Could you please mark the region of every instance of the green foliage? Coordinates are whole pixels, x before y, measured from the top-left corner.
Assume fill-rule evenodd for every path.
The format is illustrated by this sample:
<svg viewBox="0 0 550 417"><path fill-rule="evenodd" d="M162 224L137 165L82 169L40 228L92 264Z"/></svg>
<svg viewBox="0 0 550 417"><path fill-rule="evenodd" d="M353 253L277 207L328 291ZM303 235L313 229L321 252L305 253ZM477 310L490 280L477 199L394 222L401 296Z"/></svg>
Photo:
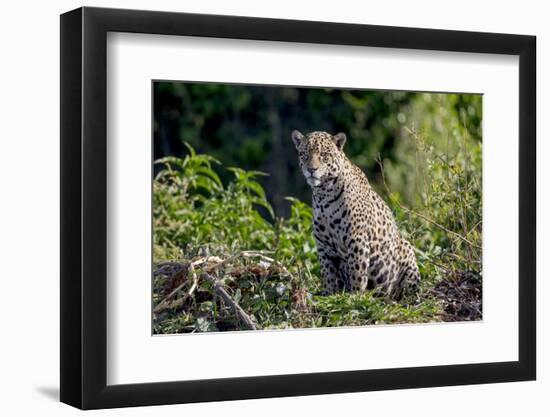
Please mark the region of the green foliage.
<svg viewBox="0 0 550 417"><path fill-rule="evenodd" d="M418 305L408 306L398 303L392 303L375 296L370 292L364 294L348 294L344 293L325 297L317 297L316 309L320 319L317 325L324 326L361 325L375 324L416 323L423 323L441 320L441 307L436 299L428 298Z"/></svg>
<svg viewBox="0 0 550 417"><path fill-rule="evenodd" d="M189 248L199 248L206 242L209 246L222 247L231 241L230 251L241 250L247 247L266 247L274 238L275 234L272 226L257 210L258 206L265 208L273 216L272 208L265 198L265 192L256 179L263 173L253 171L247 172L237 168L230 168L235 179L225 188L212 165L220 165L219 161L207 155L197 155L189 145L190 153L183 160L173 157L165 157L156 162L165 166L156 176L153 187L154 249L154 260L177 259L189 252Z"/></svg>
<svg viewBox="0 0 550 417"><path fill-rule="evenodd" d="M416 248L422 275L428 277L423 283L435 284L443 275L448 279L456 278L466 271L475 275L481 282L482 266L482 174L481 109L481 96L445 95L422 94L404 110L414 122L407 125L405 119L395 149L395 160L385 159L382 164L383 186L378 185L379 191L386 196L395 211L398 222Z"/></svg>
<svg viewBox="0 0 550 417"><path fill-rule="evenodd" d="M375 297L369 292L362 294L343 293L329 296L319 296L321 283L315 245L312 233L312 210L307 204L295 198L287 198L291 208L289 218L275 217L260 181L266 174L235 168L225 168L211 156L198 154L189 146L189 154L183 159L168 157L155 162L162 166L154 180L154 258L155 266L167 261L185 262L205 254L234 260L228 269L223 271L221 281L231 296L262 329L343 326L389 323L417 323L444 320L444 304L430 291L439 281L454 278L446 270L475 267L475 263L463 264L463 259L480 259L471 247L441 228L414 215L405 206L395 205L397 218L419 249L418 256L423 279L420 301L406 300L399 303ZM209 284L202 282L195 293L182 304L155 315L154 333L170 333L232 330L243 328L232 309L219 299ZM460 219L444 220L445 214L456 201L442 198L454 185L445 172L452 160L445 160L445 167L438 167L439 159L430 153L426 161L433 161L432 171L442 173L431 177L429 192L431 196L425 207L424 216L433 216L433 222L439 221L459 234L463 232ZM154 305L158 304L166 295L171 284L169 276L156 276L154 282ZM273 262L255 258L237 257L244 250L267 251L273 258ZM230 172L233 178L224 186L218 173L223 170ZM479 240L474 232L467 236L477 243L481 238L479 229ZM398 203L401 195L393 193L391 197ZM458 169L456 178L464 174ZM437 266L445 261L446 267ZM459 164L464 170L467 164ZM466 200L472 198L468 192Z"/></svg>

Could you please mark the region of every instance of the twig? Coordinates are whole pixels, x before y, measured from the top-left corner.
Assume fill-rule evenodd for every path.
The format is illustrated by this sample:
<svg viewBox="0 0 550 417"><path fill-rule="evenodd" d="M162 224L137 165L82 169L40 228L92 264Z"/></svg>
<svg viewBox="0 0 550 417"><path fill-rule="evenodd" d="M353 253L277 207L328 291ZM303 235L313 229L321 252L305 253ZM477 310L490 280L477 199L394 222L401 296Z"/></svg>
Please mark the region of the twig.
<svg viewBox="0 0 550 417"><path fill-rule="evenodd" d="M452 269L441 264L437 262L433 261L423 253L424 257L425 256L424 260L429 263L441 269L442 269L448 273L452 273L453 271Z"/></svg>
<svg viewBox="0 0 550 417"><path fill-rule="evenodd" d="M187 297L191 296L197 287L198 285L198 278L194 269L191 269L191 274L193 278L193 283L190 289L186 295Z"/></svg>
<svg viewBox="0 0 550 417"><path fill-rule="evenodd" d="M482 220L480 220L468 231L467 235L470 235L482 222Z"/></svg>
<svg viewBox="0 0 550 417"><path fill-rule="evenodd" d="M216 292L223 300L227 305L231 307L239 318L249 329L253 330L257 330L259 328L257 326L248 314L236 303L225 289L220 281L207 273L202 273L201 278L211 283L213 287Z"/></svg>
<svg viewBox="0 0 550 417"><path fill-rule="evenodd" d="M246 257L259 257L260 259L265 261L271 264L275 264L281 268L281 269L286 276L291 277L292 277L292 275L284 265L278 261L272 258L266 256L259 252L253 253L249 253L252 251L248 251L250 252L244 255Z"/></svg>
<svg viewBox="0 0 550 417"><path fill-rule="evenodd" d="M257 251L245 250L231 256L208 268L207 269L209 272L213 270L221 267L226 265L227 264L240 257L247 257L262 256L267 253L273 253L270 251Z"/></svg>
<svg viewBox="0 0 550 417"><path fill-rule="evenodd" d="M402 209L436 226L450 234L462 240L473 247L480 249L482 249L482 247L472 242L460 234L453 231L442 225L430 218L407 207L403 206L400 202L396 200L391 197L391 193L387 185L384 172L383 165L380 159L380 155L376 158L376 162L380 165L383 183L389 198Z"/></svg>
<svg viewBox="0 0 550 417"><path fill-rule="evenodd" d="M482 249L482 247L472 242L460 234L453 231L440 224L428 217L409 208L405 207L396 201L400 208L411 213L411 214L415 215L432 224L462 240L468 244L478 249Z"/></svg>
<svg viewBox="0 0 550 417"><path fill-rule="evenodd" d="M452 253L452 252L448 254L449 256L453 257L459 261L464 262L468 262L472 263L481 264L482 262L481 260L477 259L475 259L469 260L455 253Z"/></svg>

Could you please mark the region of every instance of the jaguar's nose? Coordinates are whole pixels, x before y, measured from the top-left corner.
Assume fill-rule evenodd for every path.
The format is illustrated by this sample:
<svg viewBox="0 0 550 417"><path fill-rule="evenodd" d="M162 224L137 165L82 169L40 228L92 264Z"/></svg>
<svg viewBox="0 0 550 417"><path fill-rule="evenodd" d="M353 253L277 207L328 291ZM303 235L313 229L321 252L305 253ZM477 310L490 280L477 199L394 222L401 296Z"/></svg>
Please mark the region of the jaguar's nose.
<svg viewBox="0 0 550 417"><path fill-rule="evenodd" d="M318 168L314 167L309 167L308 169L311 174L315 174L313 173L317 172Z"/></svg>

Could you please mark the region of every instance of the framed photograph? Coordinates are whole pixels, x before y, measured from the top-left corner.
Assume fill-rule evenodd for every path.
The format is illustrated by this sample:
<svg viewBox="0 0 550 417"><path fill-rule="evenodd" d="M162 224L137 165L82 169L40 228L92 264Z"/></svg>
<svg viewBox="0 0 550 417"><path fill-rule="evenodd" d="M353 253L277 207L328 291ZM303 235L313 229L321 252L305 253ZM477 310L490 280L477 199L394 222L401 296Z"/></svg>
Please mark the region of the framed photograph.
<svg viewBox="0 0 550 417"><path fill-rule="evenodd" d="M61 15L61 401L85 409L534 380L536 375L535 258L536 239L535 144L535 37L530 36L241 17L93 8L82 8Z"/></svg>

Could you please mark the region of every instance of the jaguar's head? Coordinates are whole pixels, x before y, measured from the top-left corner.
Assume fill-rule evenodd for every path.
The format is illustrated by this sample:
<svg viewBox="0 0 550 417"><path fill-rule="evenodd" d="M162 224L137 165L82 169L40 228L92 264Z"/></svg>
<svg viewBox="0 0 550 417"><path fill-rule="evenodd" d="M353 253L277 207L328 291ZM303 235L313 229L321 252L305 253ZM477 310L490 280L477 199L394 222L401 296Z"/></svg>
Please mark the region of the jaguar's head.
<svg viewBox="0 0 550 417"><path fill-rule="evenodd" d="M343 149L346 140L346 136L343 132L334 135L324 132L314 132L304 135L295 129L291 136L297 150L299 159L300 166L308 184L313 187L317 187L330 178L338 177L343 169L346 158Z"/></svg>

